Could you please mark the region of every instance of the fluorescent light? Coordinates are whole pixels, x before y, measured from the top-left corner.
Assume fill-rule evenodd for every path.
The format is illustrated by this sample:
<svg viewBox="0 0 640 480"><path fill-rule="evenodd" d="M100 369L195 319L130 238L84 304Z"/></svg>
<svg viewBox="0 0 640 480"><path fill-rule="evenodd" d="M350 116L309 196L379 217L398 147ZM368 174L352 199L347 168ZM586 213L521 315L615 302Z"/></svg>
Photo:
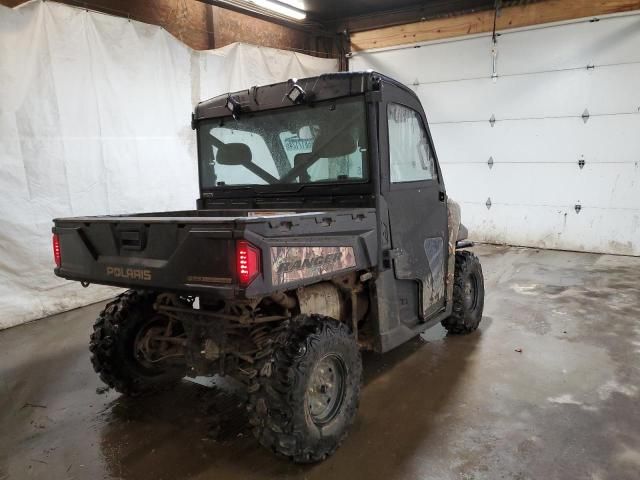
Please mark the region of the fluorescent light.
<svg viewBox="0 0 640 480"><path fill-rule="evenodd" d="M269 0L248 0L251 2L261 7L272 11L298 20L302 20L306 18L306 12L295 7L302 4L301 2L294 0L276 2ZM281 4L286 3L292 6L291 7Z"/></svg>
<svg viewBox="0 0 640 480"><path fill-rule="evenodd" d="M281 2L279 3L284 3L293 7L300 10L305 10L305 8L303 0L278 0Z"/></svg>

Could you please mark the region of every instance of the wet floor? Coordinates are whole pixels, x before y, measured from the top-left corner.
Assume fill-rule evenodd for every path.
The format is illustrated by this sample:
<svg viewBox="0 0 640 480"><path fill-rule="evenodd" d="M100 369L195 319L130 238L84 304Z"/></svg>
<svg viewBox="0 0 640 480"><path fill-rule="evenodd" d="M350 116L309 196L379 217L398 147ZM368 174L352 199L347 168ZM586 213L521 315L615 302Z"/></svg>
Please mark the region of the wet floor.
<svg viewBox="0 0 640 480"><path fill-rule="evenodd" d="M0 332L0 479L264 479L558 479L623 480L640 479L640 259L599 255L484 246L476 248L484 268L487 292L484 318L479 331L466 337L447 337L439 326L386 355L364 355L365 381L358 418L347 440L334 456L320 465L300 467L276 458L259 447L250 434L242 402L242 391L227 383L204 385L184 381L177 390L142 400L129 400L103 388L90 366L87 345L91 325L102 305L94 305Z"/></svg>

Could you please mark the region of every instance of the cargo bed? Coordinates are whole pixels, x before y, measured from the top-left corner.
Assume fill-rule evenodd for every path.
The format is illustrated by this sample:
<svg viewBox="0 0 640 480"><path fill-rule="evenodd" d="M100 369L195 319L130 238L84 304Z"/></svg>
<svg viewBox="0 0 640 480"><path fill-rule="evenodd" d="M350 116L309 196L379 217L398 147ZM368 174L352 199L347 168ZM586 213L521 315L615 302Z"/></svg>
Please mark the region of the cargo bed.
<svg viewBox="0 0 640 480"><path fill-rule="evenodd" d="M53 232L58 242L61 255L60 264L55 270L56 275L72 280L131 288L136 287L187 293L213 292L224 297L248 293L238 282L237 267L238 240L245 239L260 250L259 260L269 266L271 246L297 244L296 239L304 238L305 245L326 246L348 246L357 250L353 235L361 230L365 233L375 228L375 211L370 209L350 209L324 212L288 212L233 210L220 211L198 210L106 216L61 218L54 220ZM272 287L267 277L251 285L249 294L265 291Z"/></svg>

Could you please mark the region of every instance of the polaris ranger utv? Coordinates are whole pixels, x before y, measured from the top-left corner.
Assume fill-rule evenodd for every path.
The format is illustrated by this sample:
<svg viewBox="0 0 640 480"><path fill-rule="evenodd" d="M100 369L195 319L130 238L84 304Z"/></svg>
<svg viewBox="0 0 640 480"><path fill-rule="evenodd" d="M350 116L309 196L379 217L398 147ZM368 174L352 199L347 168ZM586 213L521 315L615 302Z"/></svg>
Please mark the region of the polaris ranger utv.
<svg viewBox="0 0 640 480"><path fill-rule="evenodd" d="M274 84L216 97L197 105L191 125L197 131L200 192L196 210L115 216L54 219L55 274L66 279L129 288L100 313L90 339L91 360L102 381L119 392L133 396L171 387L185 376L230 375L246 385L251 425L260 444L297 462L316 462L332 454L344 439L357 411L362 371L360 349L387 352L439 322L452 334L473 332L481 321L484 297L483 276L478 258L463 248L470 247L458 205L448 199L425 115L417 96L404 85L375 72L329 74Z"/></svg>

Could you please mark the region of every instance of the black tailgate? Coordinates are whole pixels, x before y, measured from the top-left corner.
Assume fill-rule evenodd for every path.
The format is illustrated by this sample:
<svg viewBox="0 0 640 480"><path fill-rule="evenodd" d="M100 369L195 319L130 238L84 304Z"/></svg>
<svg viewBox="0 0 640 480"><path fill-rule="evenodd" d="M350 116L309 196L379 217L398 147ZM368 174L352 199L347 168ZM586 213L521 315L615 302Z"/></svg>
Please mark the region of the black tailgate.
<svg viewBox="0 0 640 480"><path fill-rule="evenodd" d="M199 290L233 284L234 263L233 221L204 222L194 219L180 219L185 221L159 220L131 217L124 218L110 217L85 217L82 221L75 219L55 219L54 233L58 234L61 250L61 266L54 271L59 276L70 279L127 287L136 286L174 290Z"/></svg>

